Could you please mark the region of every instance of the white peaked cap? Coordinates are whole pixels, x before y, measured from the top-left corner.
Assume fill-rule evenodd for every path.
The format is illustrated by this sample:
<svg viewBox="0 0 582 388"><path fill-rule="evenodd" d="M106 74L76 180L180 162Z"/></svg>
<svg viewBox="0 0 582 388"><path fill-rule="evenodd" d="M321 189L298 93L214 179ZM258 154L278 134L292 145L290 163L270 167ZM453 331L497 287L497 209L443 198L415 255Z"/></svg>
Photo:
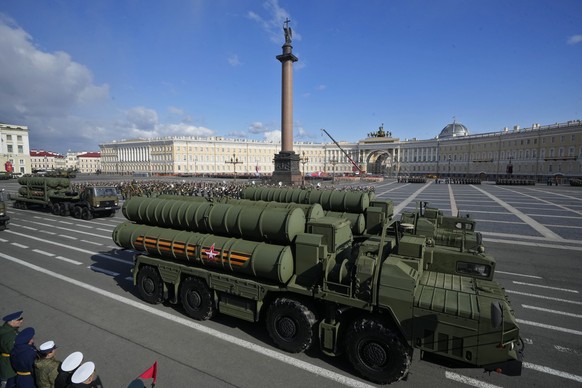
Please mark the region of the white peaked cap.
<svg viewBox="0 0 582 388"><path fill-rule="evenodd" d="M61 365L61 369L66 372L69 372L75 370L81 363L83 359L83 355L80 351L76 351L67 356Z"/></svg>
<svg viewBox="0 0 582 388"><path fill-rule="evenodd" d="M73 374L71 378L71 382L75 384L82 383L88 379L92 374L95 370L95 365L93 362L89 361L82 364Z"/></svg>
<svg viewBox="0 0 582 388"><path fill-rule="evenodd" d="M40 345L39 350L42 352L46 352L54 349L56 346L54 341L47 341Z"/></svg>

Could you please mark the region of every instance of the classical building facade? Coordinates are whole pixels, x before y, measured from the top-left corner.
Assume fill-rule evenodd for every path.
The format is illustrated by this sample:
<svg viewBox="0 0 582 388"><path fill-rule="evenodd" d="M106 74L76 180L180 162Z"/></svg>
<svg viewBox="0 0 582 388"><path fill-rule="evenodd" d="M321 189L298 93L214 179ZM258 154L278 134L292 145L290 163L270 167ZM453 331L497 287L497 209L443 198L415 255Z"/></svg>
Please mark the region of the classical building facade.
<svg viewBox="0 0 582 388"><path fill-rule="evenodd" d="M79 153L76 157L76 163L75 167L79 173L84 173L93 174L97 172L97 171L101 171L101 156L100 152L85 152Z"/></svg>
<svg viewBox="0 0 582 388"><path fill-rule="evenodd" d="M31 172L31 166L29 142L29 131L27 126L13 125L0 123L0 171L4 171L8 163L13 168L13 172L23 174Z"/></svg>
<svg viewBox="0 0 582 388"><path fill-rule="evenodd" d="M336 143L294 143L294 148L301 157L302 174L350 175L355 169L354 164L369 174L393 177L404 175L412 176L416 175L445 177L479 177L487 179L510 176L541 180L553 175L582 176L582 120L575 120L551 125L533 125L528 128L513 127L494 132L471 135L465 126L456 122L447 125L436 138L425 140L402 140L393 137L381 127L366 138L356 143L342 142ZM238 139L183 137L127 140L101 144L101 168L104 173L124 174L145 173L156 175L270 175L274 168L274 156L280 149L280 143Z"/></svg>
<svg viewBox="0 0 582 388"><path fill-rule="evenodd" d="M270 176L274 169L274 155L280 151L280 143L237 139L228 139L221 137L202 138L196 137L171 137L165 138L126 140L100 144L102 173L125 174L182 175L234 175L232 174ZM333 171L333 165L339 165L342 153L335 145L305 142L295 142L294 149L300 156L302 173ZM338 172L352 170L342 165L337 168Z"/></svg>
<svg viewBox="0 0 582 388"><path fill-rule="evenodd" d="M50 170L61 169L66 168L66 158L61 154L49 151L39 150L31 150L30 153L31 167L31 171L33 172L41 170L45 171Z"/></svg>

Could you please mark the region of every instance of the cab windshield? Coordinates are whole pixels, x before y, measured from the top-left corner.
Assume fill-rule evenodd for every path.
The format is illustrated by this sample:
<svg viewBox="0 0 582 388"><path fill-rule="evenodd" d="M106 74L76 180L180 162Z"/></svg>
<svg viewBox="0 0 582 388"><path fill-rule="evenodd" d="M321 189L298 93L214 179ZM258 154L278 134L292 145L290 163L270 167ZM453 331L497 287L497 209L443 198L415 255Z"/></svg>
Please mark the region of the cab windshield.
<svg viewBox="0 0 582 388"><path fill-rule="evenodd" d="M117 194L117 192L115 188L109 187L96 187L95 190L95 195L98 196L116 196Z"/></svg>

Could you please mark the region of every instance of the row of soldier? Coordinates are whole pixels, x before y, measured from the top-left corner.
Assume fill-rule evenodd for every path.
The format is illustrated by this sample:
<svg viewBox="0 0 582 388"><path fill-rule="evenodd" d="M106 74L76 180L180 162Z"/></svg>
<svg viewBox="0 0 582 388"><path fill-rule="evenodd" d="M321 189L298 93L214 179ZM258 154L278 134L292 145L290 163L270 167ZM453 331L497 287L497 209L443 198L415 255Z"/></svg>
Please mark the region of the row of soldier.
<svg viewBox="0 0 582 388"><path fill-rule="evenodd" d="M7 315L2 318L4 322L0 329L0 348L1 352L0 365L0 388L64 388L87 387L97 388L102 387L100 380L96 374L94 362L89 361L83 362L83 355L79 350L70 354L61 362L56 358L57 347L54 340L43 342L37 349L34 342L35 330L31 327L27 327L21 330L24 319L22 310Z"/></svg>
<svg viewBox="0 0 582 388"><path fill-rule="evenodd" d="M185 181L134 180L130 181L95 182L73 183L73 189L81 191L86 185L101 186L111 186L115 187L124 200L135 196L154 197L165 194L188 196L197 196L206 197L210 199L218 199L224 197L234 198L239 199L244 188L249 186L274 187L279 187L282 185L274 184L264 184L253 182L236 183L197 181ZM338 188L333 189L340 190L374 191L374 187L360 186L356 188L352 187ZM305 188L319 189L321 185L310 185Z"/></svg>

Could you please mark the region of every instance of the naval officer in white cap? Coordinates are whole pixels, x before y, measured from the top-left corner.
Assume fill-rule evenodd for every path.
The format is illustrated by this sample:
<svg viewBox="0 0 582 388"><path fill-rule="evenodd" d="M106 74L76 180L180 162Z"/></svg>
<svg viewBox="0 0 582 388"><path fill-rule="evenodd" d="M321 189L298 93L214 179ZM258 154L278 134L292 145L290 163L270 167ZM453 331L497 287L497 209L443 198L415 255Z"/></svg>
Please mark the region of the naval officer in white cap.
<svg viewBox="0 0 582 388"><path fill-rule="evenodd" d="M68 387L71 382L71 377L75 370L81 365L83 359L83 355L80 351L76 351L67 356L63 361L60 366L58 375L55 381L55 388L64 388Z"/></svg>
<svg viewBox="0 0 582 388"><path fill-rule="evenodd" d="M88 361L79 366L79 368L75 371L71 377L71 384L67 387L72 388L80 387L78 388L88 388L86 387L96 388L100 386L97 384L96 377L95 365L92 361Z"/></svg>

